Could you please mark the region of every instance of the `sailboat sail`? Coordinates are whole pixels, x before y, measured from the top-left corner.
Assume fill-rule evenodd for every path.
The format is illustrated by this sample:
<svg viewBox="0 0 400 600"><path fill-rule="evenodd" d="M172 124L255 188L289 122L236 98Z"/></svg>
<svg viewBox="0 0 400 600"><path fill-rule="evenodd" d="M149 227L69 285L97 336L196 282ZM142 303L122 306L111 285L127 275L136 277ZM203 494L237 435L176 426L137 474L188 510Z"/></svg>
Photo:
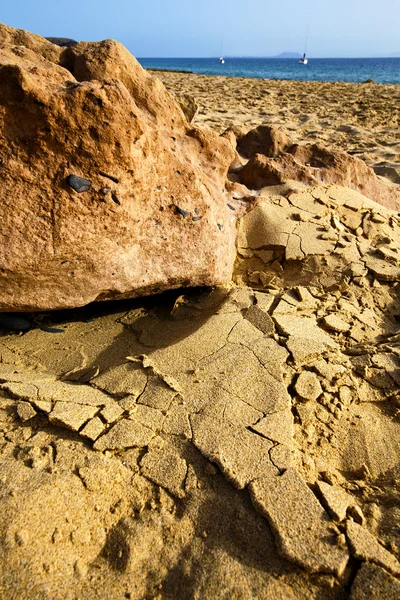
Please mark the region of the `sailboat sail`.
<svg viewBox="0 0 400 600"><path fill-rule="evenodd" d="M302 58L300 58L298 62L301 64L307 65L308 64L307 51L308 36L309 30L309 18L308 16L307 23L305 40L304 53Z"/></svg>
<svg viewBox="0 0 400 600"><path fill-rule="evenodd" d="M225 62L224 56L223 53L223 38L221 38L221 48L219 62L220 64L224 64Z"/></svg>

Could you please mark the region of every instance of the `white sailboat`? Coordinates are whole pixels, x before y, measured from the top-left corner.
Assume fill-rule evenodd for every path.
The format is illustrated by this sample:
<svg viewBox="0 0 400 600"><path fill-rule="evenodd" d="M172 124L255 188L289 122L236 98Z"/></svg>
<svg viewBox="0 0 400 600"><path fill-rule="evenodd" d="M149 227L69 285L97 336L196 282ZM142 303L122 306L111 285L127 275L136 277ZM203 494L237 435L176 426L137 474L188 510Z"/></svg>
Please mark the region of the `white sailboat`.
<svg viewBox="0 0 400 600"><path fill-rule="evenodd" d="M221 38L221 49L219 61L220 64L225 64L225 60L223 54L223 38Z"/></svg>
<svg viewBox="0 0 400 600"><path fill-rule="evenodd" d="M303 57L298 60L299 64L307 65L308 64L307 51L307 47L309 28L309 18L308 16L307 24L305 41L304 52Z"/></svg>

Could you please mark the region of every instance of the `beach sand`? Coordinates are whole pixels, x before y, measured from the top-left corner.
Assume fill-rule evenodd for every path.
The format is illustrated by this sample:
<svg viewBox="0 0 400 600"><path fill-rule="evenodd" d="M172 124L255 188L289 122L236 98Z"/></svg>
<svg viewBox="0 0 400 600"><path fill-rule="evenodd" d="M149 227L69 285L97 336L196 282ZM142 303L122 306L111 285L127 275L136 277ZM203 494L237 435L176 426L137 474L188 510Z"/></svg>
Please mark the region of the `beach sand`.
<svg viewBox="0 0 400 600"><path fill-rule="evenodd" d="M25 600L129 599L332 600L392 599L400 597L399 493L400 409L399 271L400 223L397 215L339 186L308 188L292 183L262 191L260 206L241 221L234 283L216 290L176 291L152 298L94 305L81 309L32 316L33 329L21 335L3 331L0 337L0 462L1 598ZM164 72L156 74L173 93L193 95L200 107L194 123L206 124L220 132L235 124L249 129L261 123L278 125L297 141L317 141L352 152L370 164L399 168L399 87L369 84L339 84L233 79ZM380 255L369 255L371 246L379 247Z"/></svg>
<svg viewBox="0 0 400 600"><path fill-rule="evenodd" d="M221 133L231 125L242 125L250 129L262 124L273 125L285 131L294 142L321 142L329 147L341 149L364 160L370 166L400 167L400 142L399 138L400 116L400 86L369 83L349 83L307 82L236 78L159 71L154 73L172 93L192 95L200 107L194 123L207 125Z"/></svg>

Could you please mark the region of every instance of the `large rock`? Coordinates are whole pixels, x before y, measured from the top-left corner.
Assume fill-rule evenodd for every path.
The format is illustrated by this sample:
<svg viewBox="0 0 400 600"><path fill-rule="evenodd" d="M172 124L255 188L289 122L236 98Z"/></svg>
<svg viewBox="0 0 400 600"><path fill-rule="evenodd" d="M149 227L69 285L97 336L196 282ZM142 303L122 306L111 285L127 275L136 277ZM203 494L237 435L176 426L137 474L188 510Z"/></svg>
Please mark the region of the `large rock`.
<svg viewBox="0 0 400 600"><path fill-rule="evenodd" d="M240 182L252 189L260 189L267 186L280 184L290 179L299 181L308 185L336 184L357 190L365 196L391 209L400 210L400 186L393 184L387 184L378 178L373 169L367 165L361 160L341 150L328 149L319 144L308 144L302 145L292 144L284 134L272 127L260 126L238 140L237 149L240 155L249 159L239 173Z"/></svg>
<svg viewBox="0 0 400 600"><path fill-rule="evenodd" d="M161 83L146 73L124 47L110 39L99 43L80 43L73 47L62 49L41 38L3 26L0 32L0 77L0 163L2 183L0 191L0 311L55 309L83 305L91 301L138 296L186 285L215 285L231 279L235 250L235 213L228 207L225 187L226 173L234 155L232 144L211 131L192 128L178 105Z"/></svg>

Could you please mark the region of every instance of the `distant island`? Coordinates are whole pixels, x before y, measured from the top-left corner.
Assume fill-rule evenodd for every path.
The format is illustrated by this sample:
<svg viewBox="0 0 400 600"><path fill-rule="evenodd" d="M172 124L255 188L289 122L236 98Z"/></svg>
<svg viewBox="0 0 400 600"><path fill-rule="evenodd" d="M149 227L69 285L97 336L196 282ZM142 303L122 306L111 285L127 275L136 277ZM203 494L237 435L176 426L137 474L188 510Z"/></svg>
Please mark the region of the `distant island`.
<svg viewBox="0 0 400 600"><path fill-rule="evenodd" d="M302 55L300 53L294 52L283 52L278 55L272 57L272 58L291 59L296 59L301 58Z"/></svg>

